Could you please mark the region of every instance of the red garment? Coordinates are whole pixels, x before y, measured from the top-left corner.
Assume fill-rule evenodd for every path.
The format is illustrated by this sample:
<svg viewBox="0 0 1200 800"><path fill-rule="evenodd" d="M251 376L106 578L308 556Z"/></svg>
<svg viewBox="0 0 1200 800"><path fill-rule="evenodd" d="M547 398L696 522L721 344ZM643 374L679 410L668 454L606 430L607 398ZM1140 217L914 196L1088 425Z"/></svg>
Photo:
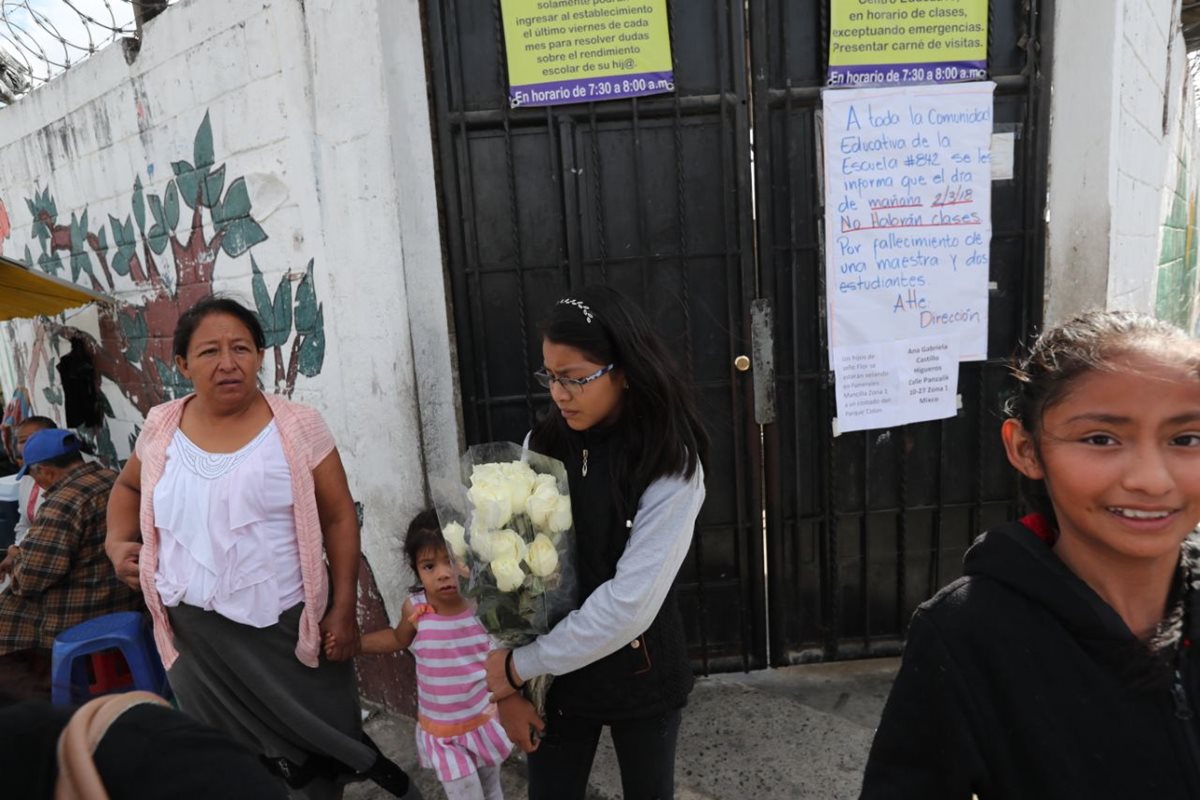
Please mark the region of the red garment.
<svg viewBox="0 0 1200 800"><path fill-rule="evenodd" d="M34 520L37 501L40 495L40 486L35 484L30 494L27 506L26 513L27 518L32 522Z"/></svg>
<svg viewBox="0 0 1200 800"><path fill-rule="evenodd" d="M1048 545L1053 546L1057 538L1056 530L1054 530L1045 516L1039 513L1033 513L1021 518L1020 523L1035 534L1036 536Z"/></svg>

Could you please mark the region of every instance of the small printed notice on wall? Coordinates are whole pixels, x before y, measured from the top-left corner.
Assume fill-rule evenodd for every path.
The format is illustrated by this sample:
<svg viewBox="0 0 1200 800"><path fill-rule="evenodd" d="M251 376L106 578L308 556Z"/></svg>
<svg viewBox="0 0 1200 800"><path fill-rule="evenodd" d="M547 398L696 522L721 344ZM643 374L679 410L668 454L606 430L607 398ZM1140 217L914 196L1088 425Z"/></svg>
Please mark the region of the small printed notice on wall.
<svg viewBox="0 0 1200 800"><path fill-rule="evenodd" d="M848 431L954 416L957 385L957 361L987 358L988 296L991 225L993 82L956 85L825 91L823 95L826 226L826 292L831 360L836 380L840 431Z"/></svg>
<svg viewBox="0 0 1200 800"><path fill-rule="evenodd" d="M827 85L831 87L857 87L974 81L986 79L988 0L832 0L829 66Z"/></svg>
<svg viewBox="0 0 1200 800"><path fill-rule="evenodd" d="M834 370L838 433L874 429L951 417L957 412L958 343L955 339L943 337L922 338L837 348L831 350L831 364Z"/></svg>
<svg viewBox="0 0 1200 800"><path fill-rule="evenodd" d="M674 81L666 0L501 0L509 78L509 101L512 106L542 106L626 98L674 91Z"/></svg>

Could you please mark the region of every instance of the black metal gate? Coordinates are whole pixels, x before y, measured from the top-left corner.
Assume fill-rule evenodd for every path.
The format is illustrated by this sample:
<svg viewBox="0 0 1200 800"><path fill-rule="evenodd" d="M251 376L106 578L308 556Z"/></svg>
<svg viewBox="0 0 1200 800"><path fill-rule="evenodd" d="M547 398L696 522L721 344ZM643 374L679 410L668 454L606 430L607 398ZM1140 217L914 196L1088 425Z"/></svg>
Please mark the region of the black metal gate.
<svg viewBox="0 0 1200 800"><path fill-rule="evenodd" d="M529 376L541 363L538 317L573 286L605 282L640 301L681 357L697 384L715 449L708 470L708 498L679 585L697 670L709 672L893 651L915 604L956 574L964 545L981 525L1012 513L1016 492L998 449L994 416L1003 373L998 362L965 365L960 384L965 409L955 420L831 438L832 399L822 319L821 192L817 183L819 94L827 51L827 0L669 0L676 91L674 95L537 109L508 108L499 0L427 0L425 5L442 212L466 435L469 442L522 438L547 397ZM999 121L1014 123L1022 145L1014 181L995 185L990 354L1002 359L1033 323L1040 301L1041 149L1036 0L993 0L989 53ZM775 310L776 424L757 426L751 376L734 368L735 357L750 353L750 304L758 298Z"/></svg>

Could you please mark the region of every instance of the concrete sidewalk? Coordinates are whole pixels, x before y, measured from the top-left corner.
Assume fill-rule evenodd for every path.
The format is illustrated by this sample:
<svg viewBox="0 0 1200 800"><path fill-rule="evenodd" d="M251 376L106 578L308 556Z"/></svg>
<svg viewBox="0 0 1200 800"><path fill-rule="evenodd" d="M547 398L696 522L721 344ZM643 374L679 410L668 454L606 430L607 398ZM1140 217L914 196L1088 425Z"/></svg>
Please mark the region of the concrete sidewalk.
<svg viewBox="0 0 1200 800"><path fill-rule="evenodd" d="M698 680L682 720L676 768L677 797L683 800L710 800L750 796L764 800L837 800L856 798L871 739L900 660L888 659L795 667L751 673L718 675ZM367 722L367 730L383 750L414 777L426 800L439 800L444 796L434 774L417 767L412 720L398 715L376 714ZM618 800L622 797L615 753L605 733L593 768L589 795L592 800ZM526 798L526 774L524 758L515 754L502 768L506 800ZM346 800L384 800L390 796L370 783L347 788Z"/></svg>

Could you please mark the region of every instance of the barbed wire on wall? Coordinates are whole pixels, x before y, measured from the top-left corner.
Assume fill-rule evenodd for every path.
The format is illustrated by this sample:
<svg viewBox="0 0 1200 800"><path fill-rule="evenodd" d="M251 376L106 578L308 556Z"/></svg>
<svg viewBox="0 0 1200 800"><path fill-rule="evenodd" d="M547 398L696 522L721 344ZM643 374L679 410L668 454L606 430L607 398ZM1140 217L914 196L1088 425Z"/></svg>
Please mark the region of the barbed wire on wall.
<svg viewBox="0 0 1200 800"><path fill-rule="evenodd" d="M0 0L0 103L10 103L112 43L124 39L137 40L139 10L148 18L176 0Z"/></svg>

